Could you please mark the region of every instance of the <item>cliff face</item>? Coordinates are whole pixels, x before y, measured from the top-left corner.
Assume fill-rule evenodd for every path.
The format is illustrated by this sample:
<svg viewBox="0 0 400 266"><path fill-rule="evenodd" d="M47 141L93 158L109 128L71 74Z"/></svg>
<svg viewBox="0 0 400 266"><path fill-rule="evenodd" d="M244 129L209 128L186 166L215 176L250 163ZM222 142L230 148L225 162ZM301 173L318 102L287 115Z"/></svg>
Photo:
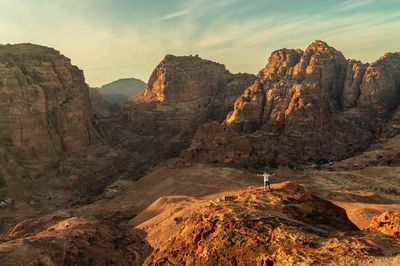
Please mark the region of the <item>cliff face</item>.
<svg viewBox="0 0 400 266"><path fill-rule="evenodd" d="M273 52L266 67L261 71L256 80L235 102L234 109L226 118L224 125L209 124L202 127L197 133L191 147L185 155L209 161L231 163L243 165L258 164L264 165L270 161L285 163L292 161L307 162L322 160L337 160L346 158L367 148L376 136L382 126L379 119L387 118L399 103L400 86L399 81L400 54L387 54L374 63L366 65L353 60L347 61L342 54L322 41L315 41L305 51L284 49Z"/></svg>
<svg viewBox="0 0 400 266"><path fill-rule="evenodd" d="M83 148L93 142L93 129L91 123L91 108L88 89L81 70L71 64L70 60L53 49L30 44L0 45L0 163L7 163L17 161L24 163L31 163L39 161L50 163L55 162L61 153Z"/></svg>
<svg viewBox="0 0 400 266"><path fill-rule="evenodd" d="M196 57L189 56L179 57L167 55L154 70L148 82L148 87L139 95L131 98L125 106L128 131L151 139L152 147L159 156L172 156L178 154L181 149L187 147L197 128L205 122L216 120L222 121L226 115L233 107L233 102L243 91L249 85L254 81L255 76L247 74L231 74L223 65Z"/></svg>

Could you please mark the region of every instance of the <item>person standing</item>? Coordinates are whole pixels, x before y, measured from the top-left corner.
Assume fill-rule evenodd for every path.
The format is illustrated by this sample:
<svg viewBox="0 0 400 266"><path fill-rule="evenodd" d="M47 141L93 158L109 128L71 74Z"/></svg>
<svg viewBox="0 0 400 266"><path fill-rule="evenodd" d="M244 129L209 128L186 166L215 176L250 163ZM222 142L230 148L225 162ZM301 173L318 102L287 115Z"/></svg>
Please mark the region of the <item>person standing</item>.
<svg viewBox="0 0 400 266"><path fill-rule="evenodd" d="M267 174L267 173L265 170L263 174L257 174L257 176L261 176L263 177L264 191L266 191L267 186L269 190L271 190L270 183L270 177L274 176L276 174Z"/></svg>

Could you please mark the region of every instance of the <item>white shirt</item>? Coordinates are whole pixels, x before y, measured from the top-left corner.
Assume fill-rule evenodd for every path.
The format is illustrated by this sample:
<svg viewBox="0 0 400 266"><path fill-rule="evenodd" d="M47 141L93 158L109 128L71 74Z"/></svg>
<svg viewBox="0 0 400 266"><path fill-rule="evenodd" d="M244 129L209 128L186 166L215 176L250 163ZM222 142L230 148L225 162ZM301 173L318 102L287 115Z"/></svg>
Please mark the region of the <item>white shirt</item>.
<svg viewBox="0 0 400 266"><path fill-rule="evenodd" d="M264 180L264 182L269 182L269 178L271 175L265 173L263 174Z"/></svg>

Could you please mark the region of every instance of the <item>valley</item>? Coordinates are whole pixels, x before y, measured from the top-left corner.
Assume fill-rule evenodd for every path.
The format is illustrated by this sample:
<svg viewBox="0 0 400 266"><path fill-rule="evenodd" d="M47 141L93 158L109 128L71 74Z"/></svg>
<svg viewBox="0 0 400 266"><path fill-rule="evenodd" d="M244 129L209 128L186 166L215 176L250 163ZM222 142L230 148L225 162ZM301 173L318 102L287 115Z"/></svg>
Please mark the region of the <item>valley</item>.
<svg viewBox="0 0 400 266"><path fill-rule="evenodd" d="M318 39L305 49L281 49L273 52L266 65L257 76L243 73L233 74L224 65L194 56L166 55L154 69L145 88L127 100L123 106L110 103L86 84L83 72L61 53L51 48L30 44L0 45L0 265L396 265L400 263L399 215L400 209L399 121L400 91L400 53L387 53L370 65L345 58L341 52ZM263 191L261 178L256 175L265 170L274 174L271 191Z"/></svg>

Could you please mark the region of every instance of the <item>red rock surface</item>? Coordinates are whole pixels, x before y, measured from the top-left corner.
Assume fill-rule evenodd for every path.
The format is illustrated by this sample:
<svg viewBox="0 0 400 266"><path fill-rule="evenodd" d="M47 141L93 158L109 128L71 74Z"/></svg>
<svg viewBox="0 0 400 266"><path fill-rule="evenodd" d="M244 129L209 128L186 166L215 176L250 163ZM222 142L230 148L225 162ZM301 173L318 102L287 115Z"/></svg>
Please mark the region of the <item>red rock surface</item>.
<svg viewBox="0 0 400 266"><path fill-rule="evenodd" d="M210 162L220 162L241 165L266 165L277 162L287 164L293 162L302 163L345 159L366 149L378 135L380 129L399 103L400 87L399 79L400 53L391 53L387 54L374 63L366 65L352 60L347 61L342 54L322 41L315 41L305 51L284 49L273 52L266 67L259 74L256 81L236 100L234 109L227 117L223 125L206 124L198 130L191 146L183 156Z"/></svg>
<svg viewBox="0 0 400 266"><path fill-rule="evenodd" d="M12 228L9 233L0 238L0 257L1 265L98 265L141 265L147 255L151 252L151 248L144 242L142 234L138 231L127 236L126 232L117 226L95 220L75 217L68 217L68 214L55 214L21 223Z"/></svg>
<svg viewBox="0 0 400 266"><path fill-rule="evenodd" d="M194 202L185 207L191 209L192 213L186 216L182 206L174 205L178 212L170 217L159 220L150 220L139 228L149 231L149 242L153 244L155 250L146 260L144 265L340 265L344 264L357 265L367 264L384 251L378 236L371 243L365 238L368 233L358 232L356 228L348 219L344 211L331 203L293 189L297 187L290 184L285 184L279 188L275 188L272 192L265 192L261 190L248 190L239 192L237 201L213 201L193 210ZM392 244L399 249L395 241L386 240L388 245ZM151 235L153 230L163 232L163 234ZM171 233L172 237L162 239L165 233Z"/></svg>
<svg viewBox="0 0 400 266"><path fill-rule="evenodd" d="M369 230L376 230L388 235L395 237L400 238L400 213L387 212L375 217L374 218L369 226Z"/></svg>
<svg viewBox="0 0 400 266"><path fill-rule="evenodd" d="M398 103L398 54L387 54L372 65L345 60L342 54L319 40L304 51L284 49L273 53L268 64L255 81L253 75L229 73L224 66L196 57L166 57L152 74L148 87L141 95L132 98L121 116L104 116L100 119L93 119L87 87L81 71L53 49L32 45L0 46L0 232L0 265L92 265L191 264L212 265L225 264L260 265L325 264L373 265L377 262L399 263L400 240L372 231L360 232L349 220L344 210L327 201L305 192L312 191L350 210L361 208L366 212L353 211L354 220L370 218L382 209L398 210L397 169L369 168L362 172L305 171L300 173L289 171L285 177L274 177L273 192L247 187L260 185L260 179L252 172L225 167L209 167L179 160L169 162L138 181L132 181L158 159L174 155L188 144L197 127L208 121L217 121L200 127L190 149L186 154L187 158L241 165L263 166L267 164L341 159L366 149L379 134L380 140L365 153L378 151L373 147L382 144L383 153L376 158L376 162L395 163L398 156L398 111L391 117ZM393 234L398 218L380 218L374 228ZM302 181L306 187L290 183L276 184L277 179ZM98 115L104 110L100 103Z"/></svg>
<svg viewBox="0 0 400 266"><path fill-rule="evenodd" d="M95 134L91 122L91 108L88 89L81 70L71 64L70 60L54 49L30 44L20 44L16 45L0 45L0 164L11 164L18 160L24 164L35 163L51 164L59 159L61 153L83 148L94 142Z"/></svg>
<svg viewBox="0 0 400 266"><path fill-rule="evenodd" d="M169 157L178 154L182 148L187 147L197 128L204 123L213 120L222 121L228 112L232 110L234 101L243 91L249 85L254 81L255 76L247 74L231 74L224 65L205 60L195 56L184 56L180 57L167 55L154 70L149 80L147 88L139 95L131 98L125 106L125 112L127 119L127 126L129 131L147 139L153 144L147 143L146 149L156 151L154 157Z"/></svg>
<svg viewBox="0 0 400 266"><path fill-rule="evenodd" d="M127 189L104 205L96 202L89 213L84 209L71 209L37 217L22 222L12 227L0 237L0 260L3 265L106 265L266 265L298 265L333 264L368 265L386 258L392 263L396 261L394 256L400 252L400 246L397 240L369 231L359 231L348 219L344 210L326 201L305 192L305 188L294 183L285 182L273 185L273 190L265 192L261 189L250 188L221 193L218 199L209 199L181 196L165 196L151 204L136 217L131 213L137 203L127 198L136 196L137 192ZM130 182L127 186L135 186L135 182ZM126 203L122 205L118 198Z"/></svg>
<svg viewBox="0 0 400 266"><path fill-rule="evenodd" d="M378 140L370 146L367 150L360 154L356 156L346 159L334 164L330 168L335 170L360 169L365 168L369 166L383 166L400 165L400 107L398 107L391 119L383 128L379 136Z"/></svg>
<svg viewBox="0 0 400 266"><path fill-rule="evenodd" d="M137 171L136 157L120 149L108 144L103 128L93 114L87 85L82 71L67 58L54 49L31 44L19 44L15 45L0 45L0 206L0 232L14 223L38 213L46 213L55 209L85 202L95 195L102 193L104 187L116 179Z"/></svg>

